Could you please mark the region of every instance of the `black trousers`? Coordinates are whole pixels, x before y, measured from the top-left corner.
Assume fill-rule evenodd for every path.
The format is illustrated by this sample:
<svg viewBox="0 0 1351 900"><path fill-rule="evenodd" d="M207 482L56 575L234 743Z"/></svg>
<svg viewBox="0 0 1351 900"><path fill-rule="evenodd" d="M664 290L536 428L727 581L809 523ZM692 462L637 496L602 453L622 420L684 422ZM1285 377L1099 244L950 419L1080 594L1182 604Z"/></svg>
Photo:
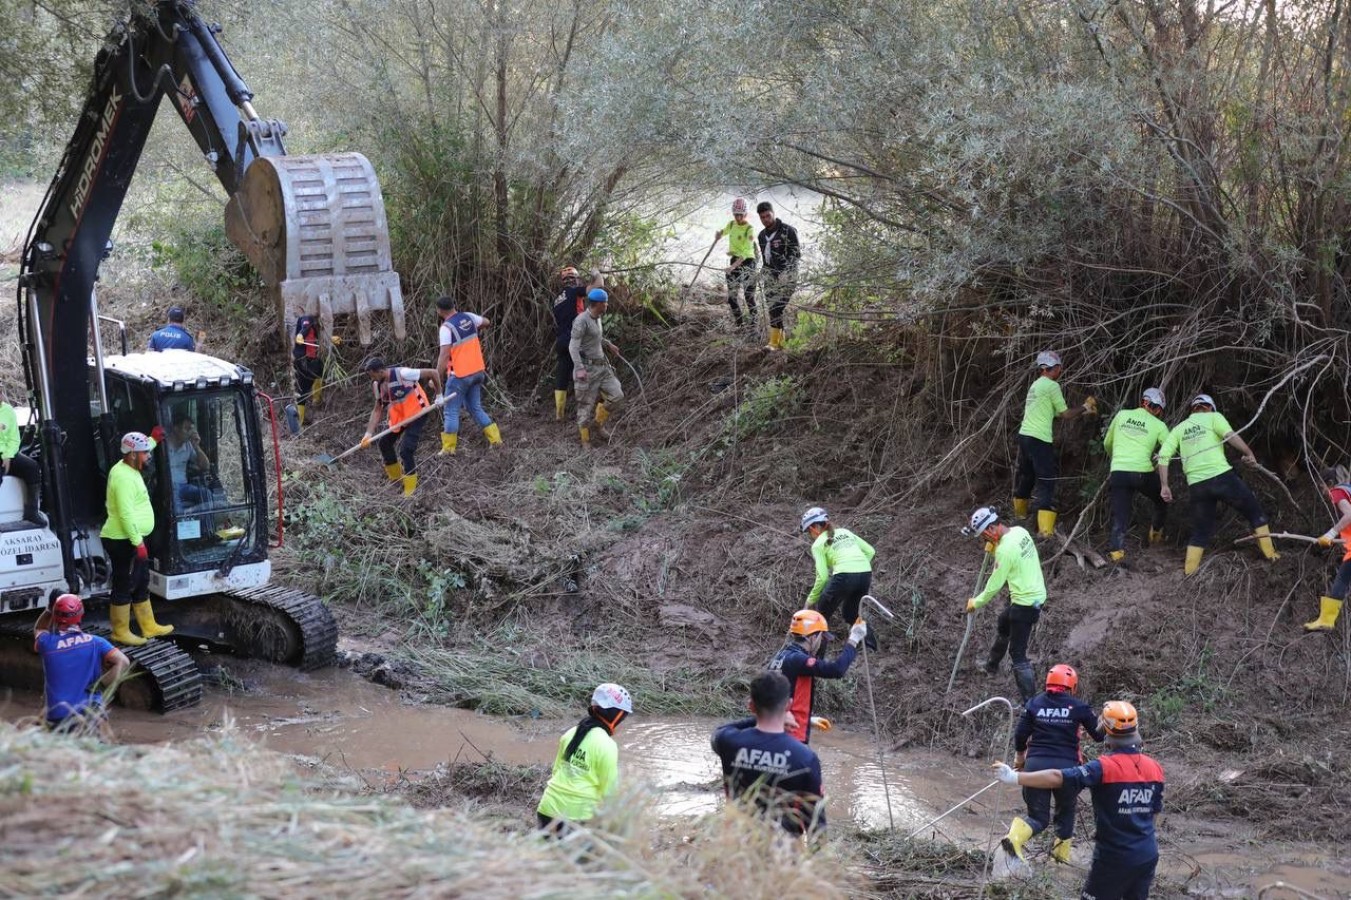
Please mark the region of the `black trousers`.
<svg viewBox="0 0 1351 900"><path fill-rule="evenodd" d="M415 452L424 425L430 414L414 420L401 428L400 432L392 432L379 439L377 445L383 461L387 466L397 462L402 462L404 474L415 474L416 469Z"/></svg>
<svg viewBox="0 0 1351 900"><path fill-rule="evenodd" d="M1054 824L1056 838L1068 839L1073 837L1079 788L1063 786L1055 789L1022 788L1022 795L1028 813L1027 821L1036 835ZM1078 763L1071 761L1029 757L1024 767L1025 771L1038 771L1051 768L1066 768ZM1051 814L1053 800L1055 810L1054 819Z"/></svg>
<svg viewBox="0 0 1351 900"><path fill-rule="evenodd" d="M1342 562L1338 568L1337 573L1327 595L1331 598L1344 601L1351 587L1351 559Z"/></svg>
<svg viewBox="0 0 1351 900"><path fill-rule="evenodd" d="M1217 505L1222 502L1233 508L1246 518L1253 529L1267 524L1268 520L1257 498L1235 471L1231 470L1222 474L1189 486L1189 500L1192 519L1190 545L1204 548L1211 542L1217 527Z"/></svg>
<svg viewBox="0 0 1351 900"><path fill-rule="evenodd" d="M1058 476L1058 464L1052 444L1026 435L1018 435L1019 454L1015 482L1014 494L1015 498L1032 499L1030 510L1054 510L1055 482Z"/></svg>
<svg viewBox="0 0 1351 900"><path fill-rule="evenodd" d="M739 301L739 295L744 292L746 308L752 325L759 315L755 298L755 281L756 269L755 260L745 260L735 269L725 273L728 303L737 327L745 323ZM737 263L737 258L731 257L728 265Z"/></svg>
<svg viewBox="0 0 1351 900"><path fill-rule="evenodd" d="M850 626L858 619L861 598L869 592L871 581L871 572L860 572L856 573L839 573L832 575L826 584L816 605L817 611L830 623L836 611L841 610L845 626Z"/></svg>
<svg viewBox="0 0 1351 900"><path fill-rule="evenodd" d="M796 286L796 275L791 272L777 272L766 268L764 282L765 297L771 327L783 329L783 314L787 307Z"/></svg>
<svg viewBox="0 0 1351 900"><path fill-rule="evenodd" d="M1098 861L1096 854L1081 893L1081 900L1147 900L1157 865L1157 858L1147 863L1134 866L1122 866Z"/></svg>
<svg viewBox="0 0 1351 900"><path fill-rule="evenodd" d="M102 543L111 563L111 595L110 604L115 605L124 605L149 600L149 587L150 569L148 560L139 560L136 556L135 546L127 539L102 538Z"/></svg>
<svg viewBox="0 0 1351 900"><path fill-rule="evenodd" d="M1131 522L1133 501L1136 493L1141 494L1153 504L1151 527L1155 530L1162 530L1166 520L1167 506L1161 497L1161 484L1157 472L1140 473L1136 472L1112 471L1109 477L1109 487L1112 515L1112 519L1109 546L1111 550L1124 550L1125 538Z"/></svg>
<svg viewBox="0 0 1351 900"><path fill-rule="evenodd" d="M10 461L9 476L20 478L28 486L27 500L28 504L35 504L41 496L42 477L41 468L37 462L21 453L17 453ZM0 483L5 476L0 468Z"/></svg>
<svg viewBox="0 0 1351 900"><path fill-rule="evenodd" d="M555 391L566 391L572 386L574 365L569 348L570 341L556 341L555 348L556 356L555 379Z"/></svg>
<svg viewBox="0 0 1351 900"><path fill-rule="evenodd" d="M1007 652L1014 667L1028 664L1027 649L1033 629L1040 617L1040 609L1036 607L1026 606L1009 603L1001 612L997 621L997 637L991 649L986 669L995 670Z"/></svg>
<svg viewBox="0 0 1351 900"><path fill-rule="evenodd" d="M309 402L314 382L322 376L323 368L323 360L317 357L304 356L293 360L293 366L296 382L297 398L296 403L302 405Z"/></svg>

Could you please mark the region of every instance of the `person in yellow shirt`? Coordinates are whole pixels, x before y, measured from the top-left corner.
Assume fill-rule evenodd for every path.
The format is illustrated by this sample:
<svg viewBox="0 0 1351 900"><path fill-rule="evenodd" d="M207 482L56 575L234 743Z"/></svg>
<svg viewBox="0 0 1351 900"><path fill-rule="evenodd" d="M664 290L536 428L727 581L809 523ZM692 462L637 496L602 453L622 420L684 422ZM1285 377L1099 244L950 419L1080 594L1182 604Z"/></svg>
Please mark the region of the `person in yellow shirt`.
<svg viewBox="0 0 1351 900"><path fill-rule="evenodd" d="M755 239L754 226L748 222L748 205L746 199L738 197L733 201L732 208L733 220L716 233L714 247L725 235L728 239L729 262L725 275L729 305L736 325L740 329L745 323L739 303L740 296L743 292L750 324L754 331L758 316L755 294L755 281L759 256Z"/></svg>
<svg viewBox="0 0 1351 900"><path fill-rule="evenodd" d="M1085 414L1096 414L1096 400L1090 395L1082 405L1071 409L1067 405L1058 382L1063 371L1063 364L1059 355L1052 351L1043 351L1035 358L1039 376L1030 386L1018 435L1019 454L1016 473L1013 503L1015 518L1025 518L1034 510L1037 514L1038 537L1048 537L1054 534L1056 516L1054 496L1058 465L1053 445L1053 421L1058 420L1071 420Z"/></svg>
<svg viewBox="0 0 1351 900"><path fill-rule="evenodd" d="M616 683L602 683L592 694L587 716L561 737L552 772L537 809L539 827L551 836L561 836L569 825L586 822L593 818L601 802L619 785L618 746L613 736L624 719L634 711L629 691Z"/></svg>
<svg viewBox="0 0 1351 900"><path fill-rule="evenodd" d="M837 610L841 610L845 627L850 627L859 619L861 599L869 592L871 584L871 563L876 551L869 543L848 529L834 527L823 507L812 507L803 514L799 528L812 539L811 550L816 578L804 604L805 609L815 608L829 623ZM869 650L877 650L876 641L870 631L865 642Z"/></svg>
<svg viewBox="0 0 1351 900"><path fill-rule="evenodd" d="M1191 403L1189 416L1170 432L1158 455L1158 471L1163 501L1171 502L1173 497L1168 481L1168 467L1173 456L1180 454L1184 475L1188 485L1192 528L1186 551L1184 574L1191 575L1198 569L1205 549L1216 531L1217 504L1221 502L1234 508L1248 520L1263 556L1269 560L1280 559L1270 536L1267 517L1255 495L1239 477L1225 457L1224 447L1228 443L1240 452L1245 463L1256 464L1256 458L1251 449L1216 409L1215 401L1208 394L1198 394Z"/></svg>
<svg viewBox="0 0 1351 900"><path fill-rule="evenodd" d="M148 639L171 634L174 628L156 623L149 595L150 562L146 539L154 529L155 518L143 473L149 464L157 439L138 432L127 432L120 441L121 459L108 473L106 497L107 517L100 533L103 547L109 559L111 580L110 618L113 642L130 646L144 645ZM142 635L138 636L130 632L130 619L133 609Z"/></svg>
<svg viewBox="0 0 1351 900"><path fill-rule="evenodd" d="M1139 408L1120 410L1113 419L1104 438L1104 447L1110 456L1109 487L1112 515L1109 549L1111 559L1119 564L1125 557L1125 537L1131 521L1133 500L1136 493L1143 494L1153 505L1153 513L1147 541L1152 545L1162 540L1167 508L1161 496L1161 485L1153 459L1154 453L1167 437L1169 429L1160 418L1166 406L1164 394L1156 387L1145 389Z"/></svg>
<svg viewBox="0 0 1351 900"><path fill-rule="evenodd" d="M1033 630L1039 619L1047 594L1038 552L1034 539L1023 527L1009 527L1000 522L996 510L990 507L981 507L973 512L962 534L977 538L994 548L994 569L983 590L965 603L965 614L973 614L987 604L1007 585L1009 601L998 617L996 638L983 669L988 675L996 675L1005 653L1009 656L1016 685L1025 704L1036 694L1036 679L1027 652Z"/></svg>

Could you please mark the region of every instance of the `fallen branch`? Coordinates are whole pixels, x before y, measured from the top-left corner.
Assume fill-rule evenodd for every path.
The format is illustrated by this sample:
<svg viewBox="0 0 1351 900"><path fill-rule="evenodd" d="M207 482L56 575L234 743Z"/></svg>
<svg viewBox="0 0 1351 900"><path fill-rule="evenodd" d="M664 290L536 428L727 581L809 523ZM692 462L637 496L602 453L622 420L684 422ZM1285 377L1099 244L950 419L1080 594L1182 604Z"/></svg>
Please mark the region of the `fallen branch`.
<svg viewBox="0 0 1351 900"><path fill-rule="evenodd" d="M1275 473L1258 463L1254 462L1247 464L1249 468L1253 469L1263 474L1280 486L1285 495L1294 509L1298 511L1300 507L1283 480Z"/></svg>
<svg viewBox="0 0 1351 900"><path fill-rule="evenodd" d="M1280 539L1295 540L1315 544L1319 543L1319 538L1294 533L1284 532L1276 532L1265 536L1275 539ZM1235 545L1247 542L1259 539L1257 535L1248 535L1234 540ZM1339 537L1338 539L1333 539L1332 543L1337 544L1344 543Z"/></svg>

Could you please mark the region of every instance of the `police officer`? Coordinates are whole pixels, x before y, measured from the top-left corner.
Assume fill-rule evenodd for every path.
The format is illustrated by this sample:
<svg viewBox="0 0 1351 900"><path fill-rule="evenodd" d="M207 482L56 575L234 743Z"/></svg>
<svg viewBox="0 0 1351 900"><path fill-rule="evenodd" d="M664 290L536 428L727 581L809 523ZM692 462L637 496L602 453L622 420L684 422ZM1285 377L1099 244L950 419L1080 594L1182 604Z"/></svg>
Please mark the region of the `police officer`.
<svg viewBox="0 0 1351 900"><path fill-rule="evenodd" d="M1077 671L1067 664L1057 664L1049 670L1045 683L1045 691L1028 701L1015 731L1015 768L1019 770L1036 770L1076 766L1082 761L1079 744L1080 728L1098 741L1104 740L1093 709L1074 695L1077 684ZM1002 841L1005 851L1024 860L1023 845L1050 825L1052 800L1055 805L1055 840L1050 854L1057 862L1068 863L1074 827L1078 790L1063 786L1055 791L1025 786L1022 792L1027 811L1026 818L1014 817L1008 834Z"/></svg>
<svg viewBox="0 0 1351 900"><path fill-rule="evenodd" d="M373 381L374 404L360 447L365 448L369 446L383 416L388 415L389 433L380 438L377 444L387 476L391 482L402 482L404 496L410 496L417 487L416 462L416 447L427 416L413 417L430 405L421 383L425 381L432 385L435 392L440 393L441 382L438 370L387 366L382 358L377 356L368 358L363 367Z"/></svg>
<svg viewBox="0 0 1351 900"><path fill-rule="evenodd" d="M866 623L860 619L851 626L847 643L835 660L826 660L823 655L824 646L829 637L829 628L825 617L815 610L805 609L794 613L791 621L788 641L771 660L767 668L782 673L789 681L792 691L789 709L794 721L787 726L788 733L803 743L809 742L809 728L829 730L831 726L827 719L812 716L814 700L814 683L816 678L837 679L845 676L856 655L858 645L865 640L868 631Z"/></svg>
<svg viewBox="0 0 1351 900"><path fill-rule="evenodd" d="M444 296L436 300L440 319L437 370L444 374L446 400L444 412L440 455L454 454L457 447L461 403L481 427L490 446L497 447L502 445L500 429L482 407L482 393L486 378L486 370L479 333L491 326L491 320L474 313L458 310L452 297Z"/></svg>
<svg viewBox="0 0 1351 900"><path fill-rule="evenodd" d="M91 729L103 727L105 713L102 691L118 682L128 670L130 662L126 655L100 636L84 633L79 626L85 612L81 599L74 594L62 594L38 618L34 626L34 648L41 660L44 675L45 721L49 729L65 731L83 727Z"/></svg>
<svg viewBox="0 0 1351 900"><path fill-rule="evenodd" d="M1009 603L1000 613L997 625L997 636L984 667L987 674L995 675L1006 652L1010 658L1017 687L1024 703L1035 693L1035 677L1026 653L1032 631L1038 621L1047 596L1037 548L1032 536L1021 526L1008 527L1002 524L993 508L981 507L974 512L964 533L981 539L994 547L994 569L982 592L967 601L964 612L971 614L985 605L1007 584L1009 591Z"/></svg>
<svg viewBox="0 0 1351 900"><path fill-rule="evenodd" d="M296 386L296 408L299 425L304 427L307 405L311 403L318 403L322 395L324 360L319 351L319 328L317 319L310 315L302 315L296 319L292 349L293 369ZM331 339L336 342L336 337Z"/></svg>
<svg viewBox="0 0 1351 900"><path fill-rule="evenodd" d="M195 338L184 328L185 312L183 306L175 305L168 308L166 324L152 333L148 341L148 350L153 351L162 351L170 349L181 349L192 351L196 349Z"/></svg>
<svg viewBox="0 0 1351 900"><path fill-rule="evenodd" d="M712 747L721 762L727 796L734 799L747 798L763 813L772 814L784 830L795 836L825 828L821 766L818 756L807 745L786 733L787 723L796 724L787 708L793 692L789 682L780 672L767 671L755 676L750 687L750 709L753 716L726 724L717 729L712 738Z"/></svg>
<svg viewBox="0 0 1351 900"><path fill-rule="evenodd" d="M1107 750L1096 760L1078 766L1019 773L1002 762L994 764L999 780L1006 784L1050 790L1062 788L1089 789L1093 800L1096 828L1095 847L1091 869L1080 894L1081 900L1147 900L1159 856L1153 820L1162 810L1164 771L1155 760L1141 752L1136 708L1126 701L1112 701L1104 705L1100 725L1106 733Z"/></svg>
<svg viewBox="0 0 1351 900"><path fill-rule="evenodd" d="M556 359L554 396L557 421L563 421L568 389L573 386L573 374L574 364L569 348L573 324L577 317L585 311L585 299L589 290L604 288L604 277L597 268L592 270L590 283L583 286L578 269L567 265L559 273L563 289L553 302L552 311L555 323L555 347ZM601 416L603 405L597 409L597 417Z"/></svg>
<svg viewBox="0 0 1351 900"><path fill-rule="evenodd" d="M143 645L148 639L171 634L174 629L156 622L149 596L150 563L146 540L155 527L154 513L143 474L150 462L151 454L164 431L157 426L150 437L140 432L127 432L120 443L122 459L109 470L106 493L107 517L100 533L104 550L108 554L111 571L111 594L109 611L113 642L130 646ZM129 630L133 608L143 636L137 636Z"/></svg>
<svg viewBox="0 0 1351 900"><path fill-rule="evenodd" d="M1119 563L1125 559L1125 537L1131 521L1134 496L1138 492L1151 502L1154 508L1147 540L1152 545L1162 540L1167 507L1161 495L1161 485L1153 460L1154 453L1167 437L1169 429L1160 418L1165 408L1165 397L1160 389L1152 387L1144 390L1139 408L1121 410L1113 418L1103 440L1104 448L1110 455L1109 486L1112 516L1109 550L1111 559Z"/></svg>
<svg viewBox="0 0 1351 900"><path fill-rule="evenodd" d="M623 720L634 711L629 691L617 684L603 682L593 692L586 717L561 737L552 772L537 809L539 827L554 836L559 836L569 823L583 823L593 818L600 804L618 785L618 746L613 736Z"/></svg>

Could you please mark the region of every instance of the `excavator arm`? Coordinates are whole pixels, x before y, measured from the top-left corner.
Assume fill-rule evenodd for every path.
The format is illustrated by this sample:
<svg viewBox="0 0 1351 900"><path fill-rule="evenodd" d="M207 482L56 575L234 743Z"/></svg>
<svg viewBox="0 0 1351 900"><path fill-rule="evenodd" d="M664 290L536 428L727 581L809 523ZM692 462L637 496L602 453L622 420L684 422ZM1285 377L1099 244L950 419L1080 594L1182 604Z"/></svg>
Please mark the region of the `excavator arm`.
<svg viewBox="0 0 1351 900"><path fill-rule="evenodd" d="M383 201L373 169L361 154L287 157L283 142L286 126L255 113L252 94L216 39L218 30L201 19L194 0L160 0L137 5L130 19L114 28L96 59L93 78L80 118L26 241L19 292L19 326L31 404L39 410L44 479L51 492L45 504L61 542L67 581L78 591L72 540L104 519L104 474L115 457L115 438L100 366L88 367L87 357L101 354L94 289L100 263L111 249L109 238L163 97L167 94L230 198L226 211L227 233L250 259L273 294L284 338L297 315L316 314L325 333L331 332L334 315L356 314L363 343L371 339L371 312L389 312L398 338L405 333L398 275L392 269Z"/></svg>

